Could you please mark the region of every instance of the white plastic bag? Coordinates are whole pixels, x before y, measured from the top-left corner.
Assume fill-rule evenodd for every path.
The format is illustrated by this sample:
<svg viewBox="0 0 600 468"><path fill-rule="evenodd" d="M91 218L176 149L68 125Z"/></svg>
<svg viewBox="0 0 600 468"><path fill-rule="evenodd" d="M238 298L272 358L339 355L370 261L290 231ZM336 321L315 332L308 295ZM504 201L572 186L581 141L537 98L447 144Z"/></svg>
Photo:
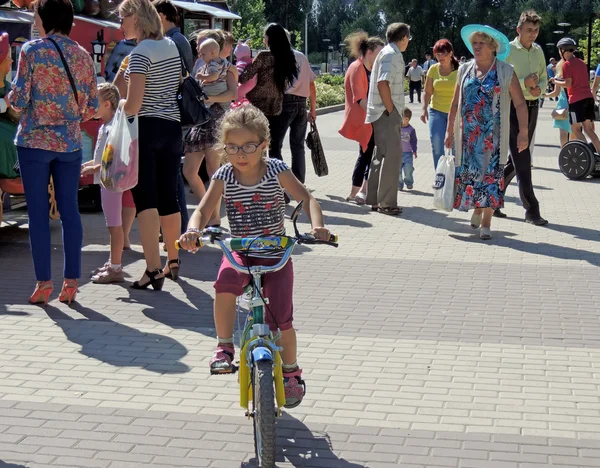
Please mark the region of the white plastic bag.
<svg viewBox="0 0 600 468"><path fill-rule="evenodd" d="M100 175L101 183L104 188L111 191L122 192L131 189L137 185L138 179L139 146L138 143L138 116L128 117L121 106L117 111L114 117L112 126L108 135L106 145L103 151Z"/></svg>
<svg viewBox="0 0 600 468"><path fill-rule="evenodd" d="M447 149L445 155L440 158L437 166L435 179L433 187L434 191L434 208L446 211L452 211L454 205L455 193L454 187L455 183L455 166L454 157L451 153L451 149Z"/></svg>

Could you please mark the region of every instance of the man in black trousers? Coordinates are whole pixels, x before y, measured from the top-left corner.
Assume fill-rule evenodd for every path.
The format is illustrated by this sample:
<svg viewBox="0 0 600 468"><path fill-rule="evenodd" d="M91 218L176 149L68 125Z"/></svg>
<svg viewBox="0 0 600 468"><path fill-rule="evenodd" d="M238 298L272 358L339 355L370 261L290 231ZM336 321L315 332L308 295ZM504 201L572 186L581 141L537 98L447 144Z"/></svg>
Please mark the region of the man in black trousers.
<svg viewBox="0 0 600 468"><path fill-rule="evenodd" d="M536 127L542 90L546 88L548 80L545 58L541 47L534 42L539 33L541 18L533 11L526 11L521 14L517 28L518 37L510 43L510 52L506 61L512 65L518 78L526 100L528 111L528 133L530 146ZM519 153L517 147L517 139L519 132L519 126L515 108L511 102L510 123L510 160L505 167L504 186L505 192L511 181L516 175L519 187L520 198L526 211L525 221L538 226L546 225L548 221L541 217L539 203L535 196L532 183L531 154L530 147ZM507 217L500 210L495 210L494 217Z"/></svg>

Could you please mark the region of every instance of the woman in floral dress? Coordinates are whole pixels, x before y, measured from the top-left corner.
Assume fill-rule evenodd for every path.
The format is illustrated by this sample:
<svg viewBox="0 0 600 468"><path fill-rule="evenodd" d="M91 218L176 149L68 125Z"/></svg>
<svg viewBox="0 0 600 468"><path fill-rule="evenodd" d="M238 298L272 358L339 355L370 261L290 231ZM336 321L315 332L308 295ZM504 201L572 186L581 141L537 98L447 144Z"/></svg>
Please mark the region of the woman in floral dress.
<svg viewBox="0 0 600 468"><path fill-rule="evenodd" d="M494 209L503 207L504 189L504 167L507 162L509 138L509 116L511 99L516 109L521 130L518 139L519 152L528 146L527 131L527 108L520 86L512 67L501 60L508 55L509 41L503 34L488 26L472 25L463 28L462 37L476 59L461 66L449 115L446 142L446 147L451 148L456 137L456 176L455 183L456 195L454 208L463 211L474 209L470 225L475 229L480 228L480 238L486 240L491 238L491 221ZM457 114L459 107L461 112L457 120Z"/></svg>

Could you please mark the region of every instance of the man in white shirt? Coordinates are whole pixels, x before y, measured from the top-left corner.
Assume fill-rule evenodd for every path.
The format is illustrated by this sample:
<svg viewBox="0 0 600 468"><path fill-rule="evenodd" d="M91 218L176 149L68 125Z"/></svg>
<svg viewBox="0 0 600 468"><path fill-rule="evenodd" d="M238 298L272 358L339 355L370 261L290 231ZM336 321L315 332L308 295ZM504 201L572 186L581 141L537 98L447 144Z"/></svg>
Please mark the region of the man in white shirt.
<svg viewBox="0 0 600 468"><path fill-rule="evenodd" d="M409 68L406 75L410 79L409 83L410 103L413 103L414 99L413 94L416 91L419 104L421 101L422 79L424 73L423 68L419 66L417 60L413 59Z"/></svg>
<svg viewBox="0 0 600 468"><path fill-rule="evenodd" d="M389 215L399 215L402 210L398 207L397 196L398 191L397 184L399 177L402 159L401 128L405 104L404 91L404 60L402 54L406 49L411 38L409 26L403 23L393 23L387 27L386 38L388 43L380 52L374 62L371 73L367 107L366 123L372 123L376 148L370 168L368 183L366 203L371 205L381 213Z"/></svg>
<svg viewBox="0 0 600 468"><path fill-rule="evenodd" d="M427 53L426 56L426 60L423 65L423 70L422 83L423 87L425 85L426 77L428 71L430 67L436 63L437 63L435 59L433 59L431 54Z"/></svg>

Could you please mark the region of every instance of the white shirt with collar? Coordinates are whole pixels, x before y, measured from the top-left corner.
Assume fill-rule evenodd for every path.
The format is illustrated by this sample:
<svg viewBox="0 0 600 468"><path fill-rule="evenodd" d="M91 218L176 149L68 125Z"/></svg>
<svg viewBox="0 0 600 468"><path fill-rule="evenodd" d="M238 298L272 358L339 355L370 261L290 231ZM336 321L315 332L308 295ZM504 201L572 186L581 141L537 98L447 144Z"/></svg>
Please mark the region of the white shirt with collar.
<svg viewBox="0 0 600 468"><path fill-rule="evenodd" d="M401 116L405 106L404 85L404 72L405 66L402 54L399 49L395 44L387 44L381 51L375 59L371 72L367 109L366 123L372 123L378 120L383 114L386 109L380 96L377 84L382 81L387 81L390 87L392 102L397 111Z"/></svg>

